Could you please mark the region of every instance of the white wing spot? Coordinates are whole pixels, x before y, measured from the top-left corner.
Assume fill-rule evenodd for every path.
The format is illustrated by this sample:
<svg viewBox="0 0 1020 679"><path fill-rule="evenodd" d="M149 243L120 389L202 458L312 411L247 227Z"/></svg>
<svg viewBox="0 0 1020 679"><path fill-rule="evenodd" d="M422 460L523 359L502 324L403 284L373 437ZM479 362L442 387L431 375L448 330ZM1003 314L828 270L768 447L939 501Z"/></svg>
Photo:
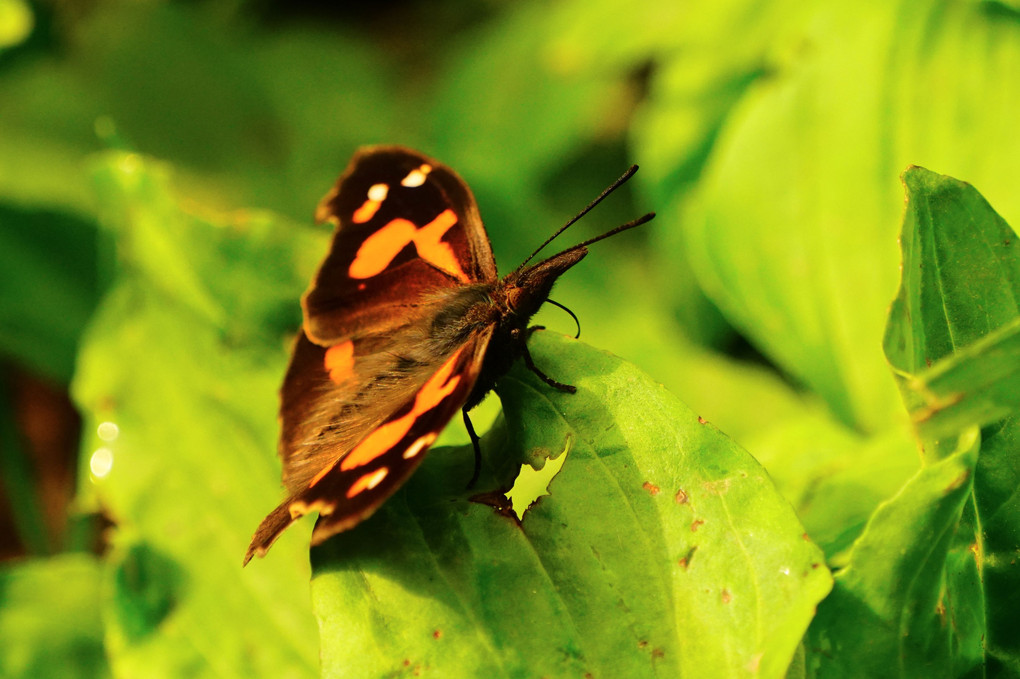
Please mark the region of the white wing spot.
<svg viewBox="0 0 1020 679"><path fill-rule="evenodd" d="M423 185L428 174L432 171L432 167L427 164L423 164L418 168L412 170L406 177L401 180L401 185L407 187L418 187Z"/></svg>
<svg viewBox="0 0 1020 679"><path fill-rule="evenodd" d="M374 472L368 480L366 484L367 489L372 489L379 485L388 474L388 468L383 467Z"/></svg>
<svg viewBox="0 0 1020 679"><path fill-rule="evenodd" d="M381 184L375 184L370 187L367 194L369 200L380 203L384 201L388 194L388 185L379 183Z"/></svg>
<svg viewBox="0 0 1020 679"><path fill-rule="evenodd" d="M436 434L428 434L418 439L406 450L404 452L402 456L405 459L410 459L416 456L425 448L430 445L436 438Z"/></svg>

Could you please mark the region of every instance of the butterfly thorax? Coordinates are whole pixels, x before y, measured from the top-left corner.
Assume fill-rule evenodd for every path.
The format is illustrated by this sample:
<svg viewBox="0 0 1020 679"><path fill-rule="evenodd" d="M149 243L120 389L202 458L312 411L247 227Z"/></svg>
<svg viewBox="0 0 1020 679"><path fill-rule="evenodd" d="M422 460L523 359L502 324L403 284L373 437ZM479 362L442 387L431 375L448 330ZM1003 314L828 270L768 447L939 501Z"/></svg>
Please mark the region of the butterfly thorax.
<svg viewBox="0 0 1020 679"><path fill-rule="evenodd" d="M479 316L494 324L493 332L480 374L464 407L469 409L477 405L499 380L526 351L527 329L531 319L548 297L557 278L587 254L586 248L576 248L560 253L529 268L516 270L494 284L488 294L488 309L471 310Z"/></svg>

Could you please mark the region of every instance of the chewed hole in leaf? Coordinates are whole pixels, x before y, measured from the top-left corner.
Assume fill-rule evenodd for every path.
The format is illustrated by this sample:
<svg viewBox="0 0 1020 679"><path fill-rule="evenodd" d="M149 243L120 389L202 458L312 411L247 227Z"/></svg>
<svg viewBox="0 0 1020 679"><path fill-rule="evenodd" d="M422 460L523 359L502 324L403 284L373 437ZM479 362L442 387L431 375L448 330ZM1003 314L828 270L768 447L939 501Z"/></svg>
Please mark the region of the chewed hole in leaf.
<svg viewBox="0 0 1020 679"><path fill-rule="evenodd" d="M548 488L552 480L560 471L566 459L570 446L569 437L561 453L554 457L548 457L542 469L537 469L528 464L522 465L520 471L511 488L505 495L510 500L512 510L519 520L523 518L525 512L542 496L549 495Z"/></svg>

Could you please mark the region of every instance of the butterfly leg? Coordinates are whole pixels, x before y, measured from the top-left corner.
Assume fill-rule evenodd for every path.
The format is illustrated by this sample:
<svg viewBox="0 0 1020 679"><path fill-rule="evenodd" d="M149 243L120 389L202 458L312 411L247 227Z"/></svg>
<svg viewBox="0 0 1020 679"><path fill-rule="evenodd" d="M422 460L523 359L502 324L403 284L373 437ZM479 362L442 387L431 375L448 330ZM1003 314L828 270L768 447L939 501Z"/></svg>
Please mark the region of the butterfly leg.
<svg viewBox="0 0 1020 679"><path fill-rule="evenodd" d="M577 392L575 386L562 383L550 377L543 372L536 366L525 341L520 343L523 350L523 356L526 366L544 382L548 385L560 391L573 394ZM542 326L533 326L528 329L528 337L532 332L545 328Z"/></svg>
<svg viewBox="0 0 1020 679"><path fill-rule="evenodd" d="M469 417L467 408L462 409L463 420L472 442L474 453L474 468L472 476L467 486L468 489L472 489L480 477L481 463L480 440L475 431Z"/></svg>

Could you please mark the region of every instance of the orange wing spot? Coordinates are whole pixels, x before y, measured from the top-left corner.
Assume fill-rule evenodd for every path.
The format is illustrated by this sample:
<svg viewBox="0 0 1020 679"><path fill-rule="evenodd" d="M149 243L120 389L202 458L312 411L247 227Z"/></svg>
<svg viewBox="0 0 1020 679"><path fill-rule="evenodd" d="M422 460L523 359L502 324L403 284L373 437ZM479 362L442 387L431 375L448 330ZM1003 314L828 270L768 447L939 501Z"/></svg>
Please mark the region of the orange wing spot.
<svg viewBox="0 0 1020 679"><path fill-rule="evenodd" d="M349 269L349 274L352 278L359 279L370 278L382 272L405 246L413 241L417 230L415 224L405 219L398 218L391 221L365 239L358 251Z"/></svg>
<svg viewBox="0 0 1020 679"><path fill-rule="evenodd" d="M378 274L385 270L404 247L413 242L420 257L466 283L470 282L468 276L463 272L451 246L441 240L447 231L457 223L458 219L452 209L447 209L419 230L411 221L399 218L392 220L364 240L347 272L352 278L359 279L369 278Z"/></svg>
<svg viewBox="0 0 1020 679"><path fill-rule="evenodd" d="M452 374L457 360L462 350L457 350L418 392L411 410L401 417L385 423L373 431L364 439L346 456L339 461L340 469L346 471L366 464L384 454L397 445L411 429L418 418L441 403L441 401L453 392L460 381L461 376Z"/></svg>
<svg viewBox="0 0 1020 679"><path fill-rule="evenodd" d="M434 265L454 275L465 283L470 282L457 261L452 248L449 244L440 240L448 230L457 223L457 216L452 210L446 209L432 221L416 233L414 240L419 255Z"/></svg>
<svg viewBox="0 0 1020 679"><path fill-rule="evenodd" d="M368 199L353 213L352 220L356 223L363 223L369 221L376 213L381 205L382 203Z"/></svg>
<svg viewBox="0 0 1020 679"><path fill-rule="evenodd" d="M389 187L385 184L375 184L370 187L367 193L367 200L353 213L352 220L356 223L363 223L369 221L376 213L388 194Z"/></svg>
<svg viewBox="0 0 1020 679"><path fill-rule="evenodd" d="M329 374L331 380L336 383L340 384L348 380L353 374L354 362L354 348L353 341L347 341L330 347L326 352L324 358L324 365Z"/></svg>
<svg viewBox="0 0 1020 679"><path fill-rule="evenodd" d="M389 472L388 468L383 467L372 472L366 474L357 479L350 487L346 493L347 498L352 498L356 495L366 490L371 490L380 484L385 478Z"/></svg>

